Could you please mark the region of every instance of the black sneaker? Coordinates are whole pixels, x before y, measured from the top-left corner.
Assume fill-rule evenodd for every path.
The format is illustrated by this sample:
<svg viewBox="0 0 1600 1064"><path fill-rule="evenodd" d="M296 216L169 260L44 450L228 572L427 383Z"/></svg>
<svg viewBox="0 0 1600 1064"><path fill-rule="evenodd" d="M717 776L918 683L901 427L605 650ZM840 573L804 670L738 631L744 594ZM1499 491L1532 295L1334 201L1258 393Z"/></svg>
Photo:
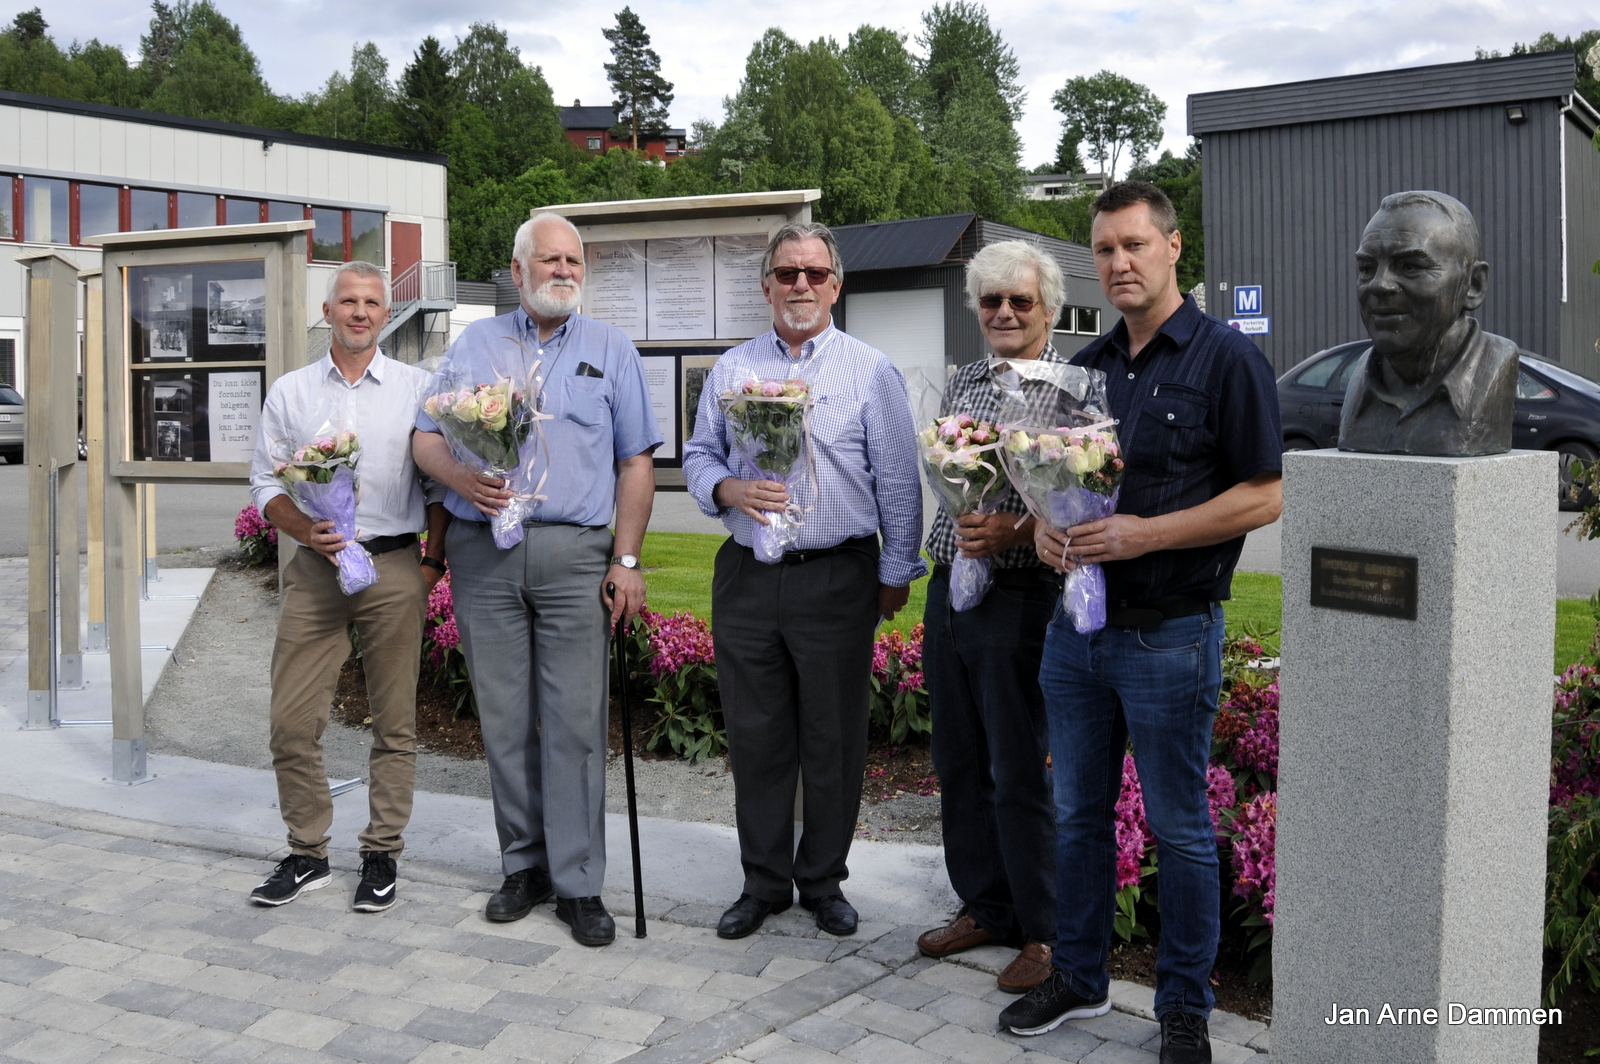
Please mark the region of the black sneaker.
<svg viewBox="0 0 1600 1064"><path fill-rule="evenodd" d="M354 896L353 909L362 912L380 912L392 907L396 900L396 861L387 854L380 852L364 852L360 880Z"/></svg>
<svg viewBox="0 0 1600 1064"><path fill-rule="evenodd" d="M1101 1016L1111 1010L1109 994L1096 1001L1078 995L1070 987L1066 978L1059 969L1053 968L1048 976L1019 1000L1006 1007L1000 1015L999 1023L1019 1036L1041 1035L1054 1029L1066 1020Z"/></svg>
<svg viewBox="0 0 1600 1064"><path fill-rule="evenodd" d="M278 906L292 901L305 891L318 889L328 884L332 879L328 860L324 858L319 859L300 854L292 854L279 863L273 873L261 884L253 890L250 896L252 901L266 906Z"/></svg>
<svg viewBox="0 0 1600 1064"><path fill-rule="evenodd" d="M1177 1009L1160 1016L1161 1036L1160 1064L1211 1064L1212 1054L1210 1049L1207 1018Z"/></svg>

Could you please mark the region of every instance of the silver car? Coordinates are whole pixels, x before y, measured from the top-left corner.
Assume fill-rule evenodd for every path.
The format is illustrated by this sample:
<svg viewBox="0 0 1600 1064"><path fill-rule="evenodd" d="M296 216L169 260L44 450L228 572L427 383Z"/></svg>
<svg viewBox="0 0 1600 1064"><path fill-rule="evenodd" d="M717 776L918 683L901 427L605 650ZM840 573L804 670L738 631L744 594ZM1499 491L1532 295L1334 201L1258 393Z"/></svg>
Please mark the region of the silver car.
<svg viewBox="0 0 1600 1064"><path fill-rule="evenodd" d="M0 384L0 455L13 464L21 464L24 459L25 413L23 397L11 386Z"/></svg>

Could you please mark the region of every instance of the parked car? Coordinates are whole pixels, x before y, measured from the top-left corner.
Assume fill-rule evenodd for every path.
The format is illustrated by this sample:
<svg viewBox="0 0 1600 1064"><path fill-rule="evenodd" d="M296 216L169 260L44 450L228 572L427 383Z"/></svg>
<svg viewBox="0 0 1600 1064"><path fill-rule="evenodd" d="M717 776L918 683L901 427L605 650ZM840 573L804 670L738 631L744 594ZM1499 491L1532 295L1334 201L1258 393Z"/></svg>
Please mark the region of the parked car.
<svg viewBox="0 0 1600 1064"><path fill-rule="evenodd" d="M0 455L13 464L21 464L24 458L25 410L23 397L11 386L0 384Z"/></svg>
<svg viewBox="0 0 1600 1064"><path fill-rule="evenodd" d="M1575 509L1585 500L1573 500L1570 466L1573 460L1594 461L1600 454L1600 385L1526 351L1521 351L1512 446L1519 449L1552 450L1560 452L1560 504L1563 509ZM1348 384L1371 342L1364 340L1342 344L1317 353L1284 373L1277 381L1286 451L1336 446L1343 403Z"/></svg>

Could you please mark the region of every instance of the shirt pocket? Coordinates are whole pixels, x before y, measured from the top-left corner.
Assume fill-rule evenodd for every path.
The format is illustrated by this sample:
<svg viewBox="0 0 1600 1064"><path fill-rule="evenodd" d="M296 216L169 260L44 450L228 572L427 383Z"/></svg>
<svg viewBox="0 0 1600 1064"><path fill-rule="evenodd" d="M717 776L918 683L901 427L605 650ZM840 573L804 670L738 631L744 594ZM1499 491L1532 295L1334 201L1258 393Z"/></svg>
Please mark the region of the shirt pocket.
<svg viewBox="0 0 1600 1064"><path fill-rule="evenodd" d="M1129 463L1151 472L1166 474L1175 472L1207 450L1207 418L1210 402L1206 393L1190 386L1167 382L1158 385L1155 392L1144 403L1136 442L1129 455Z"/></svg>
<svg viewBox="0 0 1600 1064"><path fill-rule="evenodd" d="M836 446L855 443L864 446L865 434L863 423L863 400L847 394L818 395L809 419L810 429L815 441Z"/></svg>
<svg viewBox="0 0 1600 1064"><path fill-rule="evenodd" d="M608 406L604 379L586 376L569 375L558 378L562 385L562 404L559 416L588 428L600 427L606 423Z"/></svg>

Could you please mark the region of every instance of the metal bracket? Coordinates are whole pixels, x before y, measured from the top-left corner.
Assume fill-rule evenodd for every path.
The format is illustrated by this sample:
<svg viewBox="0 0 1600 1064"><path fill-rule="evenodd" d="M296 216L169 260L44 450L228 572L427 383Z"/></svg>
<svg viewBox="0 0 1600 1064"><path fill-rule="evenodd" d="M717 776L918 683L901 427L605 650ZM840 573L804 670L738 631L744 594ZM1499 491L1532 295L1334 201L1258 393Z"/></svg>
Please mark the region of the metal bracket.
<svg viewBox="0 0 1600 1064"><path fill-rule="evenodd" d="M59 668L57 686L57 690L80 690L84 688L82 655L77 654L64 654L59 656Z"/></svg>
<svg viewBox="0 0 1600 1064"><path fill-rule="evenodd" d="M87 628L87 639L85 653L109 653L108 622L89 622Z"/></svg>
<svg viewBox="0 0 1600 1064"><path fill-rule="evenodd" d="M146 759L146 739L142 737L135 739L112 739L113 775L109 782L131 786L148 782L156 778L148 773Z"/></svg>
<svg viewBox="0 0 1600 1064"><path fill-rule="evenodd" d="M28 693L28 709L26 730L48 730L58 727L60 723L54 691L30 691Z"/></svg>

